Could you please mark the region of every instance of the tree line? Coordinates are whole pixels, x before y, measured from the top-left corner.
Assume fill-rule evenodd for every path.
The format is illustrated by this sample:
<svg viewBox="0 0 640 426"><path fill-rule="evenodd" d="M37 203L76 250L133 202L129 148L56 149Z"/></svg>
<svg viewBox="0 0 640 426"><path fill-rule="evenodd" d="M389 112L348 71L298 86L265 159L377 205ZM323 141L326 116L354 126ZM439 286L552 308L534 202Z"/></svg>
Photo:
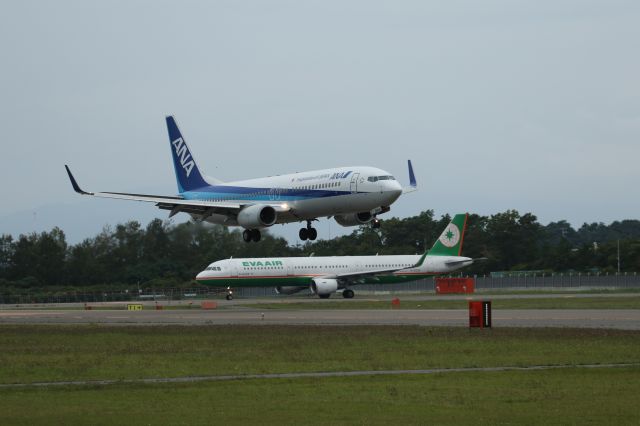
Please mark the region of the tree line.
<svg viewBox="0 0 640 426"><path fill-rule="evenodd" d="M411 218L388 218L378 230L364 225L357 228L350 234L329 240L290 244L285 239L265 233L260 244L248 244L243 241L239 230L192 221L175 225L157 218L144 227L137 221L105 227L98 235L73 245L67 244L64 232L57 227L48 232L26 234L15 238L7 234L0 236L0 289L15 288L114 286L132 286L151 287L193 285L193 277L212 261L232 257L324 256L422 253L430 247L450 220L448 214L437 219L431 209ZM463 255L475 258L486 257L486 261L476 263L464 272L471 274L485 274L492 271L601 272L616 272L618 264L618 243L620 248L620 271L640 271L640 220L617 221L607 225L600 223L584 224L576 230L565 220L541 225L534 214L509 210L489 216L470 214L464 241Z"/></svg>

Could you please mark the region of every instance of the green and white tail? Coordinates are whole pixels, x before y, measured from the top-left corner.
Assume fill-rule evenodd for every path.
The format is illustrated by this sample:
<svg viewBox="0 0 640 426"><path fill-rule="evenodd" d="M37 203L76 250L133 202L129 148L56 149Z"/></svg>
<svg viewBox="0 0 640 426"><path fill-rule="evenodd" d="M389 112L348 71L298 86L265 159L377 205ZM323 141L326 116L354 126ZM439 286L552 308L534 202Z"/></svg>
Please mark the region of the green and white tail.
<svg viewBox="0 0 640 426"><path fill-rule="evenodd" d="M428 255L433 256L460 256L462 250L464 235L466 228L468 214L456 214L429 251L428 250Z"/></svg>

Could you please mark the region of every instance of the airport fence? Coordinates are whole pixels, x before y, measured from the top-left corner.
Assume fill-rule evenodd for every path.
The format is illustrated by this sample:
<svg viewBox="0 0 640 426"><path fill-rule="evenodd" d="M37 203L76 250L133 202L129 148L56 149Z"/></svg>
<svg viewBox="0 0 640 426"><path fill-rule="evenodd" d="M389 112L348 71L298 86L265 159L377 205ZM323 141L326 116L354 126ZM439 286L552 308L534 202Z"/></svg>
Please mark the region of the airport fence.
<svg viewBox="0 0 640 426"><path fill-rule="evenodd" d="M516 274L497 277L487 276L475 276L476 282L476 290L480 291L521 290L567 290L574 289L578 290L595 289L640 289L640 274L634 273L608 274L585 274L579 273L526 275ZM433 277L399 284L367 284L354 286L356 293L375 294L420 293L435 293L435 282ZM236 297L265 297L276 296L274 289L270 288L241 288L234 291ZM312 296L309 292L304 291L298 294ZM468 277L465 275L456 275L456 277Z"/></svg>
<svg viewBox="0 0 640 426"><path fill-rule="evenodd" d="M609 289L640 289L640 274L635 272L616 274L585 274L577 273L555 274L516 274L497 277L487 276L476 276L476 291L542 290L561 291L566 290ZM197 300L223 297L226 292L225 288L199 288L172 288L125 291L66 292L51 294L42 293L36 294L0 294L0 305L66 303L95 303L135 301ZM360 285L353 287L357 292L363 294L435 293L435 283L433 277L399 284L380 284ZM273 287L262 287L260 288L234 288L234 296L242 298L269 297L278 296ZM293 296L304 297L313 297L307 289ZM455 275L460 277L465 275Z"/></svg>

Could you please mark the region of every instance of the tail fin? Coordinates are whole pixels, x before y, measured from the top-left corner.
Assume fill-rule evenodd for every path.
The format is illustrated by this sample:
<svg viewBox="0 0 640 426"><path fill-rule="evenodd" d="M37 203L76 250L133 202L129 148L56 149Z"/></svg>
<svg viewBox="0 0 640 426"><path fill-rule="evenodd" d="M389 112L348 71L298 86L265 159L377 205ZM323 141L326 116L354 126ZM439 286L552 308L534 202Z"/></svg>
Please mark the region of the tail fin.
<svg viewBox="0 0 640 426"><path fill-rule="evenodd" d="M173 160L179 192L191 191L203 187L208 186L208 184L202 176L192 155L185 141L180 132L173 116L167 116L166 121L170 142Z"/></svg>
<svg viewBox="0 0 640 426"><path fill-rule="evenodd" d="M468 214L457 214L454 217L436 241L431 249L428 253L433 256L460 256L462 250L464 235L466 228Z"/></svg>

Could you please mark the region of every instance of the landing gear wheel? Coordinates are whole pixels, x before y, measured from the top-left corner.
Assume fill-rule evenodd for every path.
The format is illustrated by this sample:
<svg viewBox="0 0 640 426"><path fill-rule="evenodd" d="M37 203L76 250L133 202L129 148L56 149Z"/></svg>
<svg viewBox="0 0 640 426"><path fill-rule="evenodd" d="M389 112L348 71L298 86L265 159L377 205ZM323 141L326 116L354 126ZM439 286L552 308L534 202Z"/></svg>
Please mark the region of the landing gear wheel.
<svg viewBox="0 0 640 426"><path fill-rule="evenodd" d="M327 299L331 296L330 292L329 294L322 294L318 295L319 297L319 298L323 299Z"/></svg>
<svg viewBox="0 0 640 426"><path fill-rule="evenodd" d="M374 218L372 222L372 228L374 229L376 229L380 228L381 224L380 220L376 218Z"/></svg>
<svg viewBox="0 0 640 426"><path fill-rule="evenodd" d="M311 226L311 221L307 221L307 225L306 228L301 228L299 232L299 235L300 239L304 241L308 239L309 240L315 240L317 237L317 230Z"/></svg>
<svg viewBox="0 0 640 426"><path fill-rule="evenodd" d="M261 237L261 233L260 230L256 229L245 229L243 232L243 239L245 242L249 242L253 241L256 242L260 241Z"/></svg>
<svg viewBox="0 0 640 426"><path fill-rule="evenodd" d="M227 294L225 298L227 298L225 299L229 301L233 300L233 295L231 294Z"/></svg>
<svg viewBox="0 0 640 426"><path fill-rule="evenodd" d="M350 289L345 289L342 294L344 299L350 299L354 297L354 291Z"/></svg>

